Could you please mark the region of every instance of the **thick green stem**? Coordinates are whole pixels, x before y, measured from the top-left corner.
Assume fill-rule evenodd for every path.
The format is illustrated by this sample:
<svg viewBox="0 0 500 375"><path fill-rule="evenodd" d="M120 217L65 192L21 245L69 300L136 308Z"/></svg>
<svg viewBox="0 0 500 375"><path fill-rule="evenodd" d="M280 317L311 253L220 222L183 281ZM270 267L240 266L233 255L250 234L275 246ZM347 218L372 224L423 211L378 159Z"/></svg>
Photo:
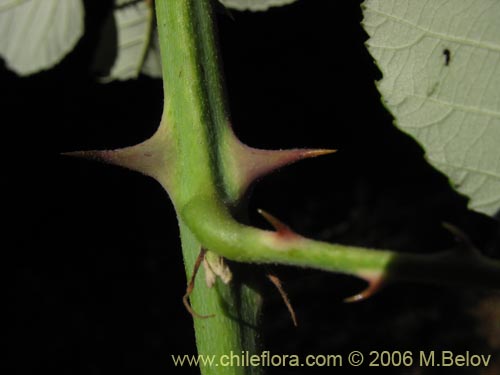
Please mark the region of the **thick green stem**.
<svg viewBox="0 0 500 375"><path fill-rule="evenodd" d="M208 356L214 356L216 362L233 353L238 355L247 350L251 354L259 354L258 335L258 319L260 311L261 299L259 293L239 281L226 285L219 281L214 287L208 288L204 281L204 270L202 269L197 279L197 283L190 299L192 307L197 313L205 315L213 314L216 316L204 319L194 318L194 324L198 354ZM200 250L200 244L192 234L187 226L181 220L180 225L182 246L187 276L191 276L195 260ZM219 366L200 366L202 374L226 375L260 374L261 367L252 367L220 366L225 363L220 363Z"/></svg>
<svg viewBox="0 0 500 375"><path fill-rule="evenodd" d="M170 193L177 207L181 207L183 202L200 190L213 197L220 194L215 185L225 191L223 178L213 165L217 165L216 139L223 139L229 122L226 109L216 46L210 0L156 0L156 8L162 57L165 99L164 120L168 125L176 160L181 161L173 167L174 180L179 182ZM204 270L200 269L196 285L190 299L193 310L202 315L215 314L214 318L194 319L194 323L198 353L202 355L215 355L217 362L223 355L240 354L244 350L252 354L258 352L257 333L258 317L261 305L259 293L237 280L228 285L218 281L214 287L208 288L204 281ZM194 263L201 249L201 245L181 218L179 218L183 254L188 278L192 275ZM202 374L257 374L262 370L258 367L201 366ZM186 176L196 174L196 181Z"/></svg>

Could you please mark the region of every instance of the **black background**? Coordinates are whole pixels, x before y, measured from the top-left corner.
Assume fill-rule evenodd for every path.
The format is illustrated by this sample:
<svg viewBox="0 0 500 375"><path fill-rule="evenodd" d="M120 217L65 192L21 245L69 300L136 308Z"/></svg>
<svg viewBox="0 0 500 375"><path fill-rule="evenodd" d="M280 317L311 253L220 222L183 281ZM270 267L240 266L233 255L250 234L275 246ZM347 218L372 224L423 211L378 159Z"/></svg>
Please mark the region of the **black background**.
<svg viewBox="0 0 500 375"><path fill-rule="evenodd" d="M3 266L7 281L6 306L7 374L34 374L43 371L70 374L116 374L198 373L197 369L174 368L169 355L196 353L191 318L182 305L185 280L175 215L166 195L155 181L128 171L60 156L61 151L119 147L137 143L155 132L162 110L162 82L141 76L138 80L101 85L90 68L111 1L86 1L86 33L73 52L54 69L23 79L1 67L0 76L2 92L2 170ZM298 163L266 178L256 186L250 202L251 216L257 226L265 225L254 213L259 206L283 219L298 232L322 240L413 252L429 253L454 246L453 238L440 226L444 220L460 227L487 255L499 257L499 223L466 209L467 200L452 191L446 179L427 164L420 146L393 126L391 116L385 111L373 81L381 77L363 44L367 37L361 26L360 1L302 0L293 5L263 13L218 12L218 26L233 125L240 138L249 145L264 148L310 147L337 148L337 154ZM480 333L485 324L474 317L487 293L434 286L404 284L389 287L372 299L356 304L342 304L342 299L359 290L363 284L347 277L312 271L280 267L275 270L282 278L299 317L300 326L295 330L276 291L266 287L263 316L263 347L275 353L295 354L346 353L352 350L445 350L496 353L498 367L499 349L488 346L488 337ZM366 367L357 372L346 367L308 369L307 373L371 373ZM389 368L384 374L446 373L442 369L415 369ZM303 369L275 368L269 373L303 373ZM474 369L453 369L451 373L478 374ZM498 310L492 314L492 326L498 330Z"/></svg>

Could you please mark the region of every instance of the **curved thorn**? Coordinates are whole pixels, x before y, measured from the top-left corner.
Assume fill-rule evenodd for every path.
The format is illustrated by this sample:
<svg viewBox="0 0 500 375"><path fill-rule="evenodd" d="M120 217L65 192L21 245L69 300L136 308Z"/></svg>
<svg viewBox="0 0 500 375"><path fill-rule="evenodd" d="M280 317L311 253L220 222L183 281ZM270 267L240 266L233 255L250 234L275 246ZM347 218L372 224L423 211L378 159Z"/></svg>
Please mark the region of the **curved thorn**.
<svg viewBox="0 0 500 375"><path fill-rule="evenodd" d="M461 229L456 226L452 224L447 222L442 222L442 226L455 237L456 241L461 245L459 250L463 251L467 254L480 255L480 251L475 247L472 241Z"/></svg>
<svg viewBox="0 0 500 375"><path fill-rule="evenodd" d="M347 303L359 302L364 300L372 296L376 293L382 288L383 284L383 282L379 279L375 279L377 280L370 280L369 283L368 287L361 292L350 297L345 298L343 301Z"/></svg>
<svg viewBox="0 0 500 375"><path fill-rule="evenodd" d="M278 235L283 236L296 236L297 234L288 226L272 215L265 211L261 209L257 209L258 213L272 225L275 229Z"/></svg>

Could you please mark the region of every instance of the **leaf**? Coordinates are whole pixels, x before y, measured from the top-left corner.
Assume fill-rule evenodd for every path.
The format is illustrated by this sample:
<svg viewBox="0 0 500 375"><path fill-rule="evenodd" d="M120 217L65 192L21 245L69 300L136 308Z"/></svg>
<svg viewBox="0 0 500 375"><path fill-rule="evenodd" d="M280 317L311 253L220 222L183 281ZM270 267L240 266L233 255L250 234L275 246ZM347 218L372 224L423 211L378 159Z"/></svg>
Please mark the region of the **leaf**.
<svg viewBox="0 0 500 375"><path fill-rule="evenodd" d="M0 0L0 54L5 59L7 66L18 74L24 76L50 68L60 62L64 56L72 50L84 32L84 8L81 0Z"/></svg>
<svg viewBox="0 0 500 375"><path fill-rule="evenodd" d="M377 83L384 102L395 118L396 125L411 135L423 145L429 162L448 176L457 190L470 197L469 208L493 216L500 207L500 2L496 0L436 0L430 1L406 0L367 0L364 4L364 26L370 37L367 44L383 75L383 79Z"/></svg>
<svg viewBox="0 0 500 375"><path fill-rule="evenodd" d="M272 7L288 5L298 0L219 0L224 6L238 10L243 11L243 10L258 11L264 11Z"/></svg>
<svg viewBox="0 0 500 375"><path fill-rule="evenodd" d="M133 78L137 78L140 73L149 48L153 22L153 11L151 3L146 1L126 0L115 0L115 7L113 15L116 23L118 44L117 49L117 56L115 61L108 76L102 79L104 83L114 80L125 80Z"/></svg>

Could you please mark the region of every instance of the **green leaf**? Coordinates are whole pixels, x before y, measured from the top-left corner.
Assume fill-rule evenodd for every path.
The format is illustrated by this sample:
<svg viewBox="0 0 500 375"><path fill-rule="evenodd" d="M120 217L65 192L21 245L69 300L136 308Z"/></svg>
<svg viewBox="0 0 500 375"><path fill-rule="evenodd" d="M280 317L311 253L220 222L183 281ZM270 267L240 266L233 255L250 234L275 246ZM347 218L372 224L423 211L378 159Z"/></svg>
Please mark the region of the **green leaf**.
<svg viewBox="0 0 500 375"><path fill-rule="evenodd" d="M265 11L271 7L287 5L292 3L297 0L219 0L224 6L238 10L243 11L243 10L258 11Z"/></svg>
<svg viewBox="0 0 500 375"><path fill-rule="evenodd" d="M145 1L136 2L135 0L115 0L115 8L113 14L116 23L118 44L117 49L117 56L115 61L108 76L103 78L103 82L108 82L114 80L125 80L135 78L140 74L149 49L153 22L153 12L152 5Z"/></svg>
<svg viewBox="0 0 500 375"><path fill-rule="evenodd" d="M489 215L494 215L500 207L500 2L496 0L444 0L422 1L386 0L367 0L364 4L364 26L370 37L367 44L383 75L383 79L377 83L383 100L396 119L396 125L411 135L423 145L429 162L449 177L451 182L458 191L470 198L470 208Z"/></svg>
<svg viewBox="0 0 500 375"><path fill-rule="evenodd" d="M7 66L18 74L23 76L35 73L50 68L58 63L68 53L72 50L83 33L84 29L84 8L81 0L0 0L0 55L5 59Z"/></svg>

